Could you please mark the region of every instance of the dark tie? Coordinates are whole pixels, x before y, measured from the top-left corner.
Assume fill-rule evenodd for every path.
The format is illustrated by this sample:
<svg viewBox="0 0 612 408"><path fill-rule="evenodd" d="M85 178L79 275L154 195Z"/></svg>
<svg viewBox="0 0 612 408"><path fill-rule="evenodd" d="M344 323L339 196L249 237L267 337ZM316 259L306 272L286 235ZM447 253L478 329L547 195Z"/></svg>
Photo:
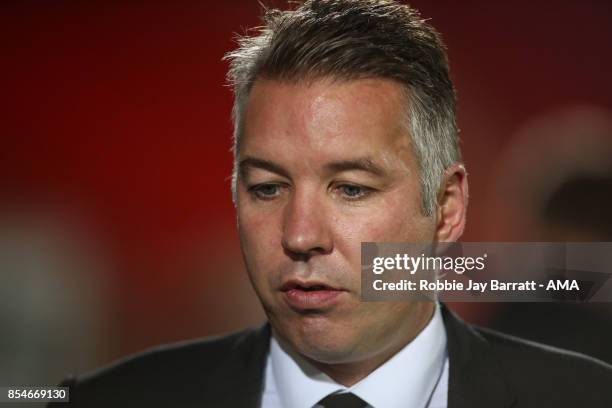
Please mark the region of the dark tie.
<svg viewBox="0 0 612 408"><path fill-rule="evenodd" d="M357 396L351 393L342 393L338 394L333 394L329 395L318 402L318 405L327 408L365 408L368 404Z"/></svg>

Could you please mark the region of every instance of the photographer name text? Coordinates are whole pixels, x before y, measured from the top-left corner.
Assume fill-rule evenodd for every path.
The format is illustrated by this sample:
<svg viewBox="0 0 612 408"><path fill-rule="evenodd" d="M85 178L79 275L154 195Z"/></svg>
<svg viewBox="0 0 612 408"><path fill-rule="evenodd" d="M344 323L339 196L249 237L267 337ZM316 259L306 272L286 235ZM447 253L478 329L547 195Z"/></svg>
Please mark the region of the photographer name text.
<svg viewBox="0 0 612 408"><path fill-rule="evenodd" d="M561 290L568 291L579 291L580 287L577 280L558 279L552 279L545 282L537 282L533 280L529 280L521 282L503 281L493 279L487 282L481 282L470 279L467 284L453 280L440 280L432 281L424 279L417 281L403 279L397 282L387 282L379 279L373 281L373 289L377 291L460 291L479 292L483 293L488 290L493 291L534 291L543 289L547 291L557 291Z"/></svg>

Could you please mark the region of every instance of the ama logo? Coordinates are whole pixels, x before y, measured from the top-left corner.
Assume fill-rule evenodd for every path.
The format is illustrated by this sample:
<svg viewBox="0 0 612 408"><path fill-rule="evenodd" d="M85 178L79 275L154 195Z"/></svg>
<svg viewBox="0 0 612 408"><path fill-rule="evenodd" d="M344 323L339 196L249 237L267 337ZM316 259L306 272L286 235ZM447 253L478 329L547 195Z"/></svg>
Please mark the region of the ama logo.
<svg viewBox="0 0 612 408"><path fill-rule="evenodd" d="M556 290L554 291L563 290L580 290L577 280L562 280L556 279L558 280L549 280L545 290Z"/></svg>

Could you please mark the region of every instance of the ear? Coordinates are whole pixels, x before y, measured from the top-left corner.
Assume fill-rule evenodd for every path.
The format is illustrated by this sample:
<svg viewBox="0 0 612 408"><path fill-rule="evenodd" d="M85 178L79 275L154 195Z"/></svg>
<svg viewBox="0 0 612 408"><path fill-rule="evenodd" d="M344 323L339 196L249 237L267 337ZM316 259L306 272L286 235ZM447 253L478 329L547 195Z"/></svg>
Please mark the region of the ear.
<svg viewBox="0 0 612 408"><path fill-rule="evenodd" d="M457 163L450 167L445 173L440 191L438 195L438 200L436 213L437 221L435 237L437 242L454 242L458 240L462 234L465 226L468 200L468 190L467 173L463 164Z"/></svg>

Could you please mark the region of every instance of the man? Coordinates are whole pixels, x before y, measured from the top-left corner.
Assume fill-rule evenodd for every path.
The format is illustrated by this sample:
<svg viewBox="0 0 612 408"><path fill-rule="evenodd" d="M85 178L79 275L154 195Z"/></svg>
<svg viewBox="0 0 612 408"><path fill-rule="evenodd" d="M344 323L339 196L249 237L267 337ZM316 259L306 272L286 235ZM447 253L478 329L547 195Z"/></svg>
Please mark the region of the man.
<svg viewBox="0 0 612 408"><path fill-rule="evenodd" d="M386 0L311 0L292 11L267 11L265 27L255 36L241 39L239 48L228 55L235 94L235 160L233 186L241 245L249 276L270 322L262 328L220 338L162 348L123 361L93 375L69 381L73 406L282 407L474 407L611 406L612 369L602 363L467 326L444 307L431 302L361 302L360 297L360 242L448 242L458 240L464 228L468 191L466 173L461 161L455 118L455 100L443 46L437 33L411 8Z"/></svg>

